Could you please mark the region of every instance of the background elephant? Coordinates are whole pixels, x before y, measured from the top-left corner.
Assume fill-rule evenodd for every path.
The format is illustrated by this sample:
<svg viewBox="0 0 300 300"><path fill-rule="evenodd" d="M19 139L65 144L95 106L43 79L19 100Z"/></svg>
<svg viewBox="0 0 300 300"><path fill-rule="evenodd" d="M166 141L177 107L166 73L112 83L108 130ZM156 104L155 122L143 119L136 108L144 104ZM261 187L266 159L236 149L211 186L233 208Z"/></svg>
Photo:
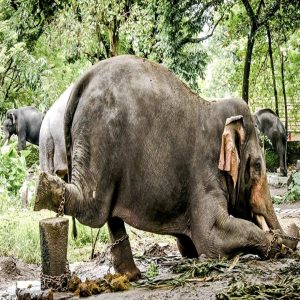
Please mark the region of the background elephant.
<svg viewBox="0 0 300 300"><path fill-rule="evenodd" d="M254 113L255 120L258 128L264 135L268 137L272 144L272 148L276 151L279 157L280 167L280 173L285 176L287 175L287 164L286 160L287 142L286 130L284 126L277 115L271 109L265 108L267 109L261 109ZM270 147L269 143L265 142L266 147Z"/></svg>
<svg viewBox="0 0 300 300"><path fill-rule="evenodd" d="M39 156L40 168L41 172L46 172L53 175L57 175L67 181L67 168L65 143L64 132L64 116L66 107L73 85L70 85L64 92L55 102L50 108L46 114L43 120L41 127L40 133ZM73 216L73 225L72 230L74 238L77 238L77 232L75 220Z"/></svg>
<svg viewBox="0 0 300 300"><path fill-rule="evenodd" d="M17 109L12 109L7 111L7 117L3 124L3 130L5 135L4 142L9 141L10 137L14 134L18 135L18 151L23 150L26 145L26 141L39 146L39 135L43 117L43 114L33 107L29 106L28 107L24 107Z"/></svg>
<svg viewBox="0 0 300 300"><path fill-rule="evenodd" d="M64 115L66 107L72 88L71 85L55 102L48 111L45 116L41 127L40 134L39 156L40 166L40 170L54 175L55 174L63 178L67 173L66 152L65 148L64 127Z"/></svg>
<svg viewBox="0 0 300 300"><path fill-rule="evenodd" d="M139 277L140 273L134 262L124 222L138 229L177 237L179 249L183 256L196 257L203 253L211 257L228 257L240 252L257 254L264 258L272 257L280 251L282 242L292 248L296 247L296 242L274 239L269 229L282 231L274 211L268 186L265 164L250 110L244 101L235 99L216 102L205 101L190 90L173 74L161 65L133 56L118 56L101 62L90 69L74 86L67 105L65 116L65 134L68 168L71 181L67 184L55 176L42 172L39 179L34 210L46 208L57 211L62 199L65 198L64 212L77 218L81 223L93 227L101 227L107 222L112 242L111 251L115 270L128 276L132 280ZM297 228L293 226L293 234L297 235Z"/></svg>

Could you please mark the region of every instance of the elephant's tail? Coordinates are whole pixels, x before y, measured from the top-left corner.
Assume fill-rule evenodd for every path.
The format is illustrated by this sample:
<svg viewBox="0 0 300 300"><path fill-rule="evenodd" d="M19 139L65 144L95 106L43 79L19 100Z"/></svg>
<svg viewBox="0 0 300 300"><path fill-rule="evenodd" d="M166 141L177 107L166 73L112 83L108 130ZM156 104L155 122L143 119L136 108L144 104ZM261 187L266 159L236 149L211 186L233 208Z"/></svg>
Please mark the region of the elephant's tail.
<svg viewBox="0 0 300 300"><path fill-rule="evenodd" d="M88 85L89 82L93 72L89 72L83 76L74 86L70 95L69 98L66 108L64 119L64 132L65 136L66 154L67 163L68 171L68 182L71 182L72 166L72 140L71 131L73 120L74 115L76 111L78 104L84 91Z"/></svg>
<svg viewBox="0 0 300 300"><path fill-rule="evenodd" d="M66 152L67 172L67 176L66 181L70 183L71 182L72 166L72 143L71 130L73 121L73 117L77 108L80 99L84 88L84 83L83 85L82 81L85 81L81 79L75 86L70 94L66 108L64 119L64 128L65 140ZM75 217L72 217L72 234L74 239L77 239L78 234L77 232L76 221Z"/></svg>

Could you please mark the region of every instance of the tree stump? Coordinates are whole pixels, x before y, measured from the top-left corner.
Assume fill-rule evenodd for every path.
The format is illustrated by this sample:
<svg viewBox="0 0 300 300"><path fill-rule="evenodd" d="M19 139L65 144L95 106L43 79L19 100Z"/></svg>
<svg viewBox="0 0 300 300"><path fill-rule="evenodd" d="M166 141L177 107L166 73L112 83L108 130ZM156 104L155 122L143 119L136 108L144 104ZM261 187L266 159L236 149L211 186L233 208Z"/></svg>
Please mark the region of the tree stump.
<svg viewBox="0 0 300 300"><path fill-rule="evenodd" d="M66 218L57 217L55 218L50 218L39 221L40 235L41 255L42 265L41 286L42 290L46 289L51 288L56 291L63 291L67 290L68 280L70 276L67 259L68 230L69 220Z"/></svg>

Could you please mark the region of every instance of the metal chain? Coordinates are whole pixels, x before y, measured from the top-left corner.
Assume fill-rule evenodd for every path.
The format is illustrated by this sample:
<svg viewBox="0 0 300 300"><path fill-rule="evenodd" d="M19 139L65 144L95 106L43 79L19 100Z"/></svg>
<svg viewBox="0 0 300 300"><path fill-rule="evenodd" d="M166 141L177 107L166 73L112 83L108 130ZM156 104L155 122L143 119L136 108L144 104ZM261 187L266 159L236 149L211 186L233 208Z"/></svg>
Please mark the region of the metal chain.
<svg viewBox="0 0 300 300"><path fill-rule="evenodd" d="M47 275L41 272L40 276L41 280L41 289L43 290L51 288L54 291L64 292L68 291L68 283L71 276L71 274L68 261L66 263L65 273L57 276Z"/></svg>
<svg viewBox="0 0 300 300"><path fill-rule="evenodd" d="M272 239L267 249L265 256L266 260L269 256L269 254L274 244L274 243L278 237L278 234L273 232L274 231L270 231L271 235L272 233L273 235Z"/></svg>
<svg viewBox="0 0 300 300"><path fill-rule="evenodd" d="M62 197L58 210L56 217L59 217L64 215L64 209L65 201L65 197L66 185L64 181L62 181Z"/></svg>
<svg viewBox="0 0 300 300"><path fill-rule="evenodd" d="M128 234L127 234L123 236L115 241L115 242L110 245L110 250L111 252L113 248L117 245L129 238Z"/></svg>
<svg viewBox="0 0 300 300"><path fill-rule="evenodd" d="M113 265L112 256L112 249L117 245L121 243L129 238L128 234L125 235L118 239L113 243L109 246L110 253L109 264L108 268L107 273L110 273L110 271Z"/></svg>
<svg viewBox="0 0 300 300"><path fill-rule="evenodd" d="M300 241L300 238L290 236L278 233L274 233L273 231L269 231L269 233L273 234L272 241L271 239L270 245L269 245L265 255L265 258L268 258L270 252L272 247L273 247L274 243L276 240L276 239L280 237L281 238L290 240L295 241Z"/></svg>
<svg viewBox="0 0 300 300"><path fill-rule="evenodd" d="M300 241L300 238L290 236L281 234L277 234L279 238L280 236L281 238L290 240L295 241Z"/></svg>

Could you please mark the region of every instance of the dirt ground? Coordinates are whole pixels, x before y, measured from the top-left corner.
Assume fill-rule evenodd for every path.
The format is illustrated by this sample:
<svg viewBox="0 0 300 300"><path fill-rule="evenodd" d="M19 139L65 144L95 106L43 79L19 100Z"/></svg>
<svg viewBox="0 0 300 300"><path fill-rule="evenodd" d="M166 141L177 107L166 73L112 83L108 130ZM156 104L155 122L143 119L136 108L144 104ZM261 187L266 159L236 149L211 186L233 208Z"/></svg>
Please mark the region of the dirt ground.
<svg viewBox="0 0 300 300"><path fill-rule="evenodd" d="M229 262L230 267L224 267L221 271L217 270L211 273L205 280L200 277L190 281L186 281L181 287L178 283L171 287L163 286L167 279L174 279L175 283L179 276L172 271L174 266L182 261L179 255L176 244L175 239L171 237L160 236L140 231L134 229L130 229L131 243L136 262L142 273L143 277L135 286L124 292L105 293L87 298L90 299L128 299L133 300L142 299L216 299L216 295L225 290L229 283L241 279L251 283L264 282L276 283L281 277L282 270L287 270L295 265L295 258L288 258L266 261L262 261L257 257L249 255ZM15 293L16 287L27 287L30 279L32 285L39 286L39 281L40 267L35 265L28 265L14 258L0 257L0 300L9 300L16 299ZM70 268L72 272L76 272L82 280L103 277L109 270L109 252L107 251L98 255L93 261L81 262L71 264ZM300 228L300 202L297 203L275 206L276 212L282 227L285 228L293 222ZM158 276L153 277L151 281L147 280L145 276L150 264L154 264L159 272ZM271 195L283 195L286 190L286 186L271 186ZM54 299L78 299L71 294L59 294L55 293ZM297 262L299 265L300 251L300 245L298 245L297 258ZM204 263L207 258L200 258ZM160 284L161 288L154 288ZM294 298L292 299L300 299L300 296ZM299 278L299 269L297 275Z"/></svg>

